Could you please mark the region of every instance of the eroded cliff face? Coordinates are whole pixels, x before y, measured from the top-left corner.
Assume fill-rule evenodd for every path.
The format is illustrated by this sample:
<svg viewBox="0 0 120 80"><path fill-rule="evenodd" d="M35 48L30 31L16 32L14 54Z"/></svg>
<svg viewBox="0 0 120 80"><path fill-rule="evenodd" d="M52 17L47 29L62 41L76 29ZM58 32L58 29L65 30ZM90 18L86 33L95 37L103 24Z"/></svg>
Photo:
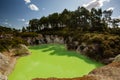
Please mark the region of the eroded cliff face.
<svg viewBox="0 0 120 80"><path fill-rule="evenodd" d="M7 77L12 71L13 70L16 63L16 59L18 56L16 55L23 56L21 55L26 55L30 54L29 50L28 49L25 45L19 44L21 45L17 45L19 46L15 48L10 50L11 51L7 52L0 53L0 80L8 80Z"/></svg>

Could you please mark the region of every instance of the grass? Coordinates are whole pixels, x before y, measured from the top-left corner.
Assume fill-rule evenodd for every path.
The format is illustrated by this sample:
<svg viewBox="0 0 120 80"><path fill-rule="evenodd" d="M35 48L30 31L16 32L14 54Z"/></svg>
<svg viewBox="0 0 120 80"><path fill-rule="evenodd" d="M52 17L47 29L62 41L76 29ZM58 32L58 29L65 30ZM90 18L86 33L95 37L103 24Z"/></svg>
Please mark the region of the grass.
<svg viewBox="0 0 120 80"><path fill-rule="evenodd" d="M92 70L97 67L101 66L103 65L99 63L75 52L73 51L68 51L66 50L64 45L56 44L42 44L44 45L37 46L33 46L29 47L29 48L32 53L31 55L23 57L19 59L18 60L14 70L9 76L8 80L30 80L34 78L46 78L50 77L65 78L79 77L89 73Z"/></svg>

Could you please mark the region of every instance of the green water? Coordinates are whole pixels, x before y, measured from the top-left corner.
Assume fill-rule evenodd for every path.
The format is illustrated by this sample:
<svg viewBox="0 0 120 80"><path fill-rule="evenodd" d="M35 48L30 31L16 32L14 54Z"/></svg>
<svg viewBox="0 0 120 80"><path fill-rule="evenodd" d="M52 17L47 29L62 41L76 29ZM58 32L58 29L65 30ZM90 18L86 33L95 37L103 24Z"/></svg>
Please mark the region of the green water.
<svg viewBox="0 0 120 80"><path fill-rule="evenodd" d="M92 70L97 67L101 66L103 65L90 59L77 53L73 51L68 51L66 50L64 45L54 44L43 44L45 45L35 46L29 47L29 49L32 53L32 54L28 56L22 57L21 58L17 60L17 63L14 70L9 76L8 80L32 80L34 78L46 78L50 77L65 78L79 77L84 75L88 73Z"/></svg>

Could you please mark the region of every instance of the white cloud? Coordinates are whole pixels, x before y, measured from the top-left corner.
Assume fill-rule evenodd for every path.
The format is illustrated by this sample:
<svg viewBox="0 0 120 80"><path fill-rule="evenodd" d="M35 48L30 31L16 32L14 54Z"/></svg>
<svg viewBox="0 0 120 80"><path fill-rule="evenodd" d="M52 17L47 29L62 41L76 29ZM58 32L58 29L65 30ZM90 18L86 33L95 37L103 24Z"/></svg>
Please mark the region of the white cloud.
<svg viewBox="0 0 120 80"><path fill-rule="evenodd" d="M24 0L26 4L31 3L28 5L28 9L29 8L34 11L39 11L39 8L34 4L32 4L31 1L32 0ZM43 10L45 9L44 7Z"/></svg>
<svg viewBox="0 0 120 80"><path fill-rule="evenodd" d="M87 4L83 4L83 8L84 7L90 10L93 8L100 7L102 7L104 2L110 2L110 0L93 0Z"/></svg>
<svg viewBox="0 0 120 80"><path fill-rule="evenodd" d="M31 10L35 11L39 11L39 9L35 4L31 4L28 6Z"/></svg>
<svg viewBox="0 0 120 80"><path fill-rule="evenodd" d="M108 11L112 10L113 12L114 8L115 7L111 7L106 10Z"/></svg>
<svg viewBox="0 0 120 80"><path fill-rule="evenodd" d="M31 3L31 0L24 0L26 4Z"/></svg>
<svg viewBox="0 0 120 80"><path fill-rule="evenodd" d="M23 19L18 19L18 21L22 21L23 22L27 20Z"/></svg>

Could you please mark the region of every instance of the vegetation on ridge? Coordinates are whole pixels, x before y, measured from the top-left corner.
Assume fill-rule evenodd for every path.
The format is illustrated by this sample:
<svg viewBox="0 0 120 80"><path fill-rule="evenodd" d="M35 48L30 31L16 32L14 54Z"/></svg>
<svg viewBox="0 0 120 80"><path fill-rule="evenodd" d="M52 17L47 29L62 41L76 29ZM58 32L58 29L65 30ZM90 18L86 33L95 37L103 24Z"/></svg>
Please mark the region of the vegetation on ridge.
<svg viewBox="0 0 120 80"><path fill-rule="evenodd" d="M63 35L70 33L75 34L71 32L73 32L80 31L76 33L91 32L95 32L108 33L120 35L120 29L118 24L120 21L120 19L112 19L111 16L113 12L112 10L106 11L108 10L102 11L102 9L96 9L94 8L90 10L92 11L90 11L83 7L78 7L78 9L74 11L70 11L66 9L64 9L62 13L56 13L50 14L50 15L46 17L44 16L39 19L33 19L29 21L29 26L28 26L25 28L24 26L22 30L24 32L37 32L42 33L43 31L43 33L47 32L47 34L61 34L59 33L61 30L61 33L67 32Z"/></svg>
<svg viewBox="0 0 120 80"><path fill-rule="evenodd" d="M62 13L55 13L51 14L48 16L44 16L39 19L34 19L30 20L29 24L30 25L25 28L24 26L22 30L24 32L35 32L40 33L44 35L57 35L62 36L66 38L68 38L68 36L71 36L73 38L72 42L68 42L67 43L69 48L69 45L69 44L73 44L71 47L70 45L70 47L74 48L74 44L73 41L78 41L80 46L83 42L84 44L85 42L89 49L88 50L86 53L86 55L92 58L100 61L104 59L114 58L116 55L120 54L120 28L118 27L120 22L120 19L111 18L111 16L113 12L112 10L106 10L102 11L102 9L96 9L94 8L90 11L83 7L78 7L78 9L74 11L70 11L66 9L64 9ZM97 49L96 51L95 46L95 44Z"/></svg>

